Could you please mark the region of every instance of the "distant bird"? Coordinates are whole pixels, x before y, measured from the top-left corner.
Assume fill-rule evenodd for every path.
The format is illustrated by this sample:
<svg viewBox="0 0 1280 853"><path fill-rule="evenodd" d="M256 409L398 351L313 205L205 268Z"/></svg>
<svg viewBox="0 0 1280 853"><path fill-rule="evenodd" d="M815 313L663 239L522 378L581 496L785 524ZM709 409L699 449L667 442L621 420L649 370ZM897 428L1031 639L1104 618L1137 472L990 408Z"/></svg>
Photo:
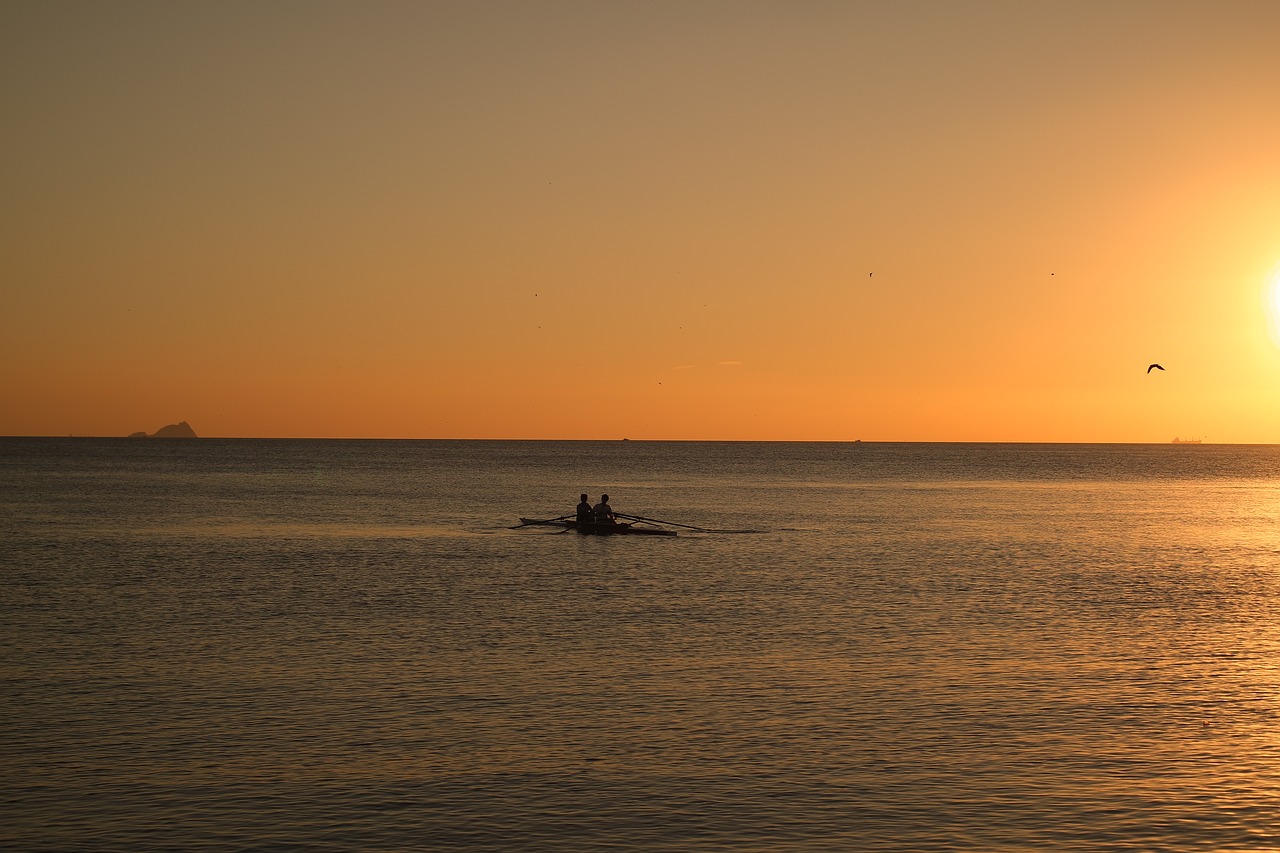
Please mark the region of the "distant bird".
<svg viewBox="0 0 1280 853"><path fill-rule="evenodd" d="M1151 363L1146 371L1149 375L1152 369L1158 369L1162 371L1166 370L1160 364L1156 363Z"/></svg>

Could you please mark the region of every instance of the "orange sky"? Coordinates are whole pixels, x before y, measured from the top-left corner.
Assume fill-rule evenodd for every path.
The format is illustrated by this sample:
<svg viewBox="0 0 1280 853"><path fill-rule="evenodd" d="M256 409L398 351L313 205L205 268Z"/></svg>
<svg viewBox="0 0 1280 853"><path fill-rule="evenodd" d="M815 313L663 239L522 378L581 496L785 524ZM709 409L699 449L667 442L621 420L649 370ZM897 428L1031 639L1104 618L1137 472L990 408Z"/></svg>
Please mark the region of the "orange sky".
<svg viewBox="0 0 1280 853"><path fill-rule="evenodd" d="M124 434L186 419L203 436L1042 441L1163 441L1280 442L1280 325L1268 331L1267 279L1280 263L1280 7L1272 2L479 2L265 3L11 2L0 3L0 180L0 434Z"/></svg>

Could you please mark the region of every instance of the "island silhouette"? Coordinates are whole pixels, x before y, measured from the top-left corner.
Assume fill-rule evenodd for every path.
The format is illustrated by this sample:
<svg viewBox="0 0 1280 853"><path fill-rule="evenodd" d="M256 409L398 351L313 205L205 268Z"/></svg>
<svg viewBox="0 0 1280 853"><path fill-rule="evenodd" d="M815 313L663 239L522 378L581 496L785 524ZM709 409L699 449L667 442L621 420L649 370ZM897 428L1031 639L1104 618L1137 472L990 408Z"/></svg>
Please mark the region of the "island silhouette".
<svg viewBox="0 0 1280 853"><path fill-rule="evenodd" d="M128 438L197 438L198 436L186 421L182 421L176 424L170 424L161 428L154 433L149 435L145 431L132 433Z"/></svg>

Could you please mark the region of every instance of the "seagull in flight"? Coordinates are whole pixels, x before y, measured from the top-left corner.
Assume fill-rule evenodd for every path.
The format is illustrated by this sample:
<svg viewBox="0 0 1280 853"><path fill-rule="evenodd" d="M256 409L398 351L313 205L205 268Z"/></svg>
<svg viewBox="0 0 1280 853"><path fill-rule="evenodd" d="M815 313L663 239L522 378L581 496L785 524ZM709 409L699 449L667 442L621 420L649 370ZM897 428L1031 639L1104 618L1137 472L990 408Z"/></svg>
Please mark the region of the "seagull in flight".
<svg viewBox="0 0 1280 853"><path fill-rule="evenodd" d="M1153 363L1148 366L1147 371L1148 375L1153 369L1158 369L1162 371L1166 370L1158 363Z"/></svg>

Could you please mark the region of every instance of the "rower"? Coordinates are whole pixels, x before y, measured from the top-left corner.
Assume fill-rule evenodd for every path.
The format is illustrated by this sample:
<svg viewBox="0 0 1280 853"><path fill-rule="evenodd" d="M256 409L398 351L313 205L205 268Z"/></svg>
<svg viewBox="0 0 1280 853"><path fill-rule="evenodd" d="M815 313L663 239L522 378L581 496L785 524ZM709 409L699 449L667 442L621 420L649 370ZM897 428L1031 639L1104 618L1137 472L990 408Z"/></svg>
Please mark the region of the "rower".
<svg viewBox="0 0 1280 853"><path fill-rule="evenodd" d="M580 501L576 508L576 521L579 523L590 523L594 521L594 511L588 500L588 495L584 493L580 497Z"/></svg>
<svg viewBox="0 0 1280 853"><path fill-rule="evenodd" d="M616 520L615 515L612 509L608 504L609 498L608 494L603 494L599 503L593 509L595 523L600 524L615 524Z"/></svg>

